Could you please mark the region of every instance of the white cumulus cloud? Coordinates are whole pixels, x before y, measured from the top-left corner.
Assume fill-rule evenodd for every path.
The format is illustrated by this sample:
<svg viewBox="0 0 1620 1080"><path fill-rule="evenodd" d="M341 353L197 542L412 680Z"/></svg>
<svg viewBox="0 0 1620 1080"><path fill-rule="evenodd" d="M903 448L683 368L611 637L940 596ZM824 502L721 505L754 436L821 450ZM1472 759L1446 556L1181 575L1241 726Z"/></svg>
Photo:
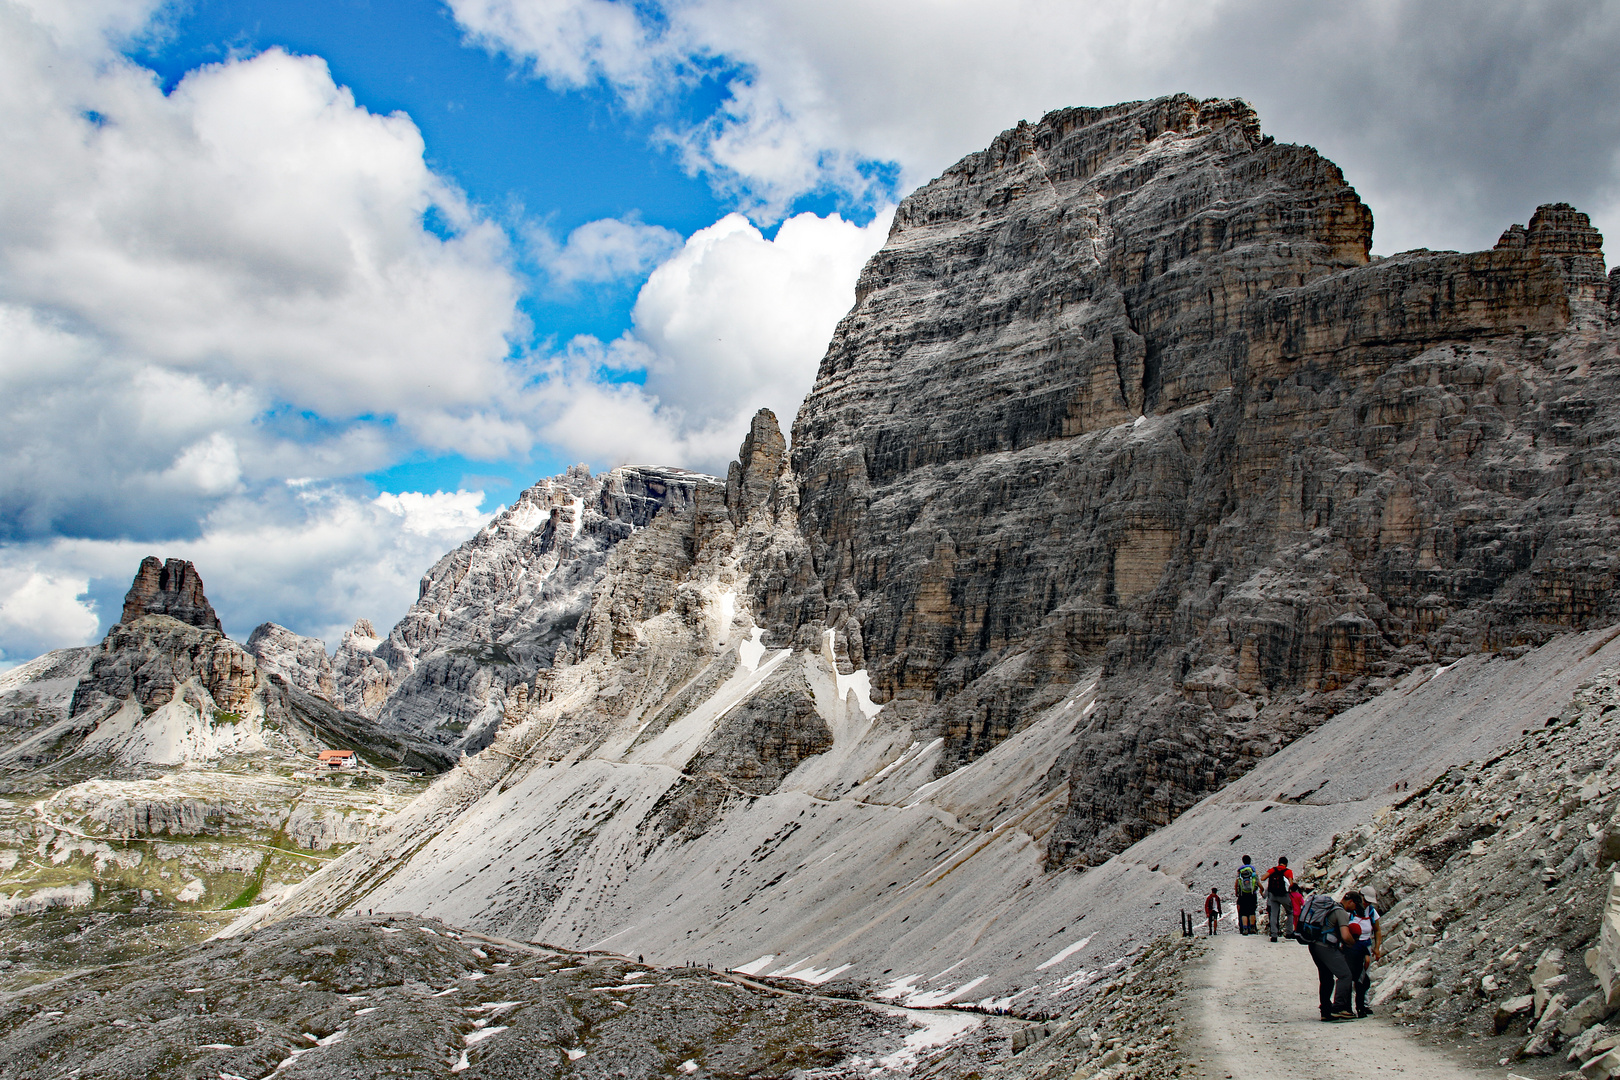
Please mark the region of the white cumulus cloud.
<svg viewBox="0 0 1620 1080"><path fill-rule="evenodd" d="M403 449L423 446L485 458L528 451L534 437L510 340L524 330L506 236L425 164L422 136L407 116L369 113L333 80L323 60L274 50L196 69L165 94L153 73L116 53L115 44L144 26L153 6L107 1L73 6L0 4L0 281L0 540L76 535L192 535L217 501L285 475L343 476L382 467Z"/></svg>
<svg viewBox="0 0 1620 1080"><path fill-rule="evenodd" d="M645 389L692 420L729 418L754 403L771 407L788 423L811 384L834 327L852 306L859 270L886 239L893 212L888 207L865 226L856 226L835 214L825 217L807 213L787 219L770 240L737 213L693 234L678 253L654 271L639 294L633 313L635 335L657 355L650 367Z"/></svg>
<svg viewBox="0 0 1620 1080"><path fill-rule="evenodd" d="M87 577L43 571L29 561L11 565L0 561L0 666L31 658L46 647L60 647L89 643L98 628L98 616L86 599L89 583Z"/></svg>
<svg viewBox="0 0 1620 1080"><path fill-rule="evenodd" d="M555 285L566 286L581 283L602 283L640 277L681 245L681 237L673 230L632 220L610 218L588 222L574 229L563 243L558 243L547 231L531 230L530 245L533 256Z"/></svg>
<svg viewBox="0 0 1620 1080"><path fill-rule="evenodd" d="M834 215L801 214L784 221L770 239L740 214L733 214L689 237L679 250L652 272L634 304L632 332L611 343L580 337L550 363L542 392L549 417L542 437L591 461L673 463L724 473L758 407L770 407L787 428L810 387L835 325L852 305L859 271L886 238L893 208L887 208L864 227ZM643 370L642 384L603 379L603 371Z"/></svg>

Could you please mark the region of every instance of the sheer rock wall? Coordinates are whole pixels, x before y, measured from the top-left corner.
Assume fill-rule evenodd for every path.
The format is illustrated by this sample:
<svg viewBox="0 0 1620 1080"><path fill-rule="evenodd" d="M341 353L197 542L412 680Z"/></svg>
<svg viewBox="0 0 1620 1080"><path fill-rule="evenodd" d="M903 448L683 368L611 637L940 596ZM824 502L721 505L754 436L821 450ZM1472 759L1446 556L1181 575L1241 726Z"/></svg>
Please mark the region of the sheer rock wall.
<svg viewBox="0 0 1620 1080"><path fill-rule="evenodd" d="M1180 98L1060 112L1008 132L903 201L886 246L868 264L792 430L793 501L803 552L755 575L756 605L774 634L806 646L830 627L845 665L870 669L875 697L933 726L947 741L944 772L985 753L1090 668L1104 667L1108 698L1065 763L1071 811L1048 845L1054 863L1091 863L1153 829L1314 723L1378 691L1415 663L1525 644L1612 615L1619 528L1614 516L1617 334L1598 233L1570 206L1545 206L1488 252L1369 256L1373 218L1336 167L1309 148L1274 143L1244 103Z"/></svg>
<svg viewBox="0 0 1620 1080"><path fill-rule="evenodd" d="M132 585L125 598L120 623L127 625L147 614L163 614L193 626L222 632L221 623L204 593L203 582L191 561L176 559L164 561L150 555L142 560Z"/></svg>

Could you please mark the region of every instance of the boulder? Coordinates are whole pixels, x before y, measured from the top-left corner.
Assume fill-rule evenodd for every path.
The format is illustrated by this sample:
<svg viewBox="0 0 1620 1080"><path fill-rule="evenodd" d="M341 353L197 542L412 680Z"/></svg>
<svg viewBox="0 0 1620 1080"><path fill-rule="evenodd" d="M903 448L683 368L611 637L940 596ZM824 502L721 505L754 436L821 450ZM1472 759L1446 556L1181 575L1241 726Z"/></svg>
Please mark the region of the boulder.
<svg viewBox="0 0 1620 1080"><path fill-rule="evenodd" d="M1600 990L1587 996L1567 1011L1561 1021L1560 1028L1563 1035L1570 1038L1588 1029L1597 1030L1591 1026L1607 1018L1614 1010L1606 1002L1604 993Z"/></svg>
<svg viewBox="0 0 1620 1080"><path fill-rule="evenodd" d="M1602 1054L1589 1060L1580 1067L1580 1074L1588 1080L1607 1080L1620 1074L1620 1050L1612 1049Z"/></svg>
<svg viewBox="0 0 1620 1080"><path fill-rule="evenodd" d="M1612 1010L1620 1005L1620 872L1611 872L1605 907L1602 912L1597 944L1585 954L1585 965L1598 979L1603 991L1606 1006Z"/></svg>

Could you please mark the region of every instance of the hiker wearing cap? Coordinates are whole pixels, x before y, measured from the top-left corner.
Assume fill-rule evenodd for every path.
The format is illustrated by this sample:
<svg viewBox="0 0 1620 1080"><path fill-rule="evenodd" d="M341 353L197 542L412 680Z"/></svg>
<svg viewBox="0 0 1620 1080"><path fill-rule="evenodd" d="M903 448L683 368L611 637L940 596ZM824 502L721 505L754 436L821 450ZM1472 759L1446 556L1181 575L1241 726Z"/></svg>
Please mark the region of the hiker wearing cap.
<svg viewBox="0 0 1620 1080"><path fill-rule="evenodd" d="M1281 857L1276 865L1267 871L1264 876L1270 938L1272 942L1278 941L1279 931L1286 924L1288 929L1280 931L1287 934L1292 934L1293 904L1290 895L1290 888L1293 884L1293 876L1286 857Z"/></svg>
<svg viewBox="0 0 1620 1080"><path fill-rule="evenodd" d="M1351 1011L1351 999L1355 980L1347 951L1353 948L1357 939L1351 927L1352 914L1329 894L1312 894L1304 904L1295 932L1296 939L1308 945L1311 957L1319 973L1319 1006L1322 1021L1355 1020L1355 1013Z"/></svg>
<svg viewBox="0 0 1620 1080"><path fill-rule="evenodd" d="M1244 855L1235 880L1239 928L1242 934L1258 933L1256 920L1261 882L1259 873L1252 865L1250 856Z"/></svg>
<svg viewBox="0 0 1620 1080"><path fill-rule="evenodd" d="M1207 932L1209 936L1214 936L1218 930L1218 922L1222 912L1222 904L1216 887L1212 887L1209 894L1205 899L1204 908L1207 920Z"/></svg>
<svg viewBox="0 0 1620 1080"><path fill-rule="evenodd" d="M1366 895L1353 891L1345 895L1344 906L1353 914L1350 927L1355 943L1346 955L1352 971L1356 1015L1361 1018L1372 1015L1366 1001L1371 982L1367 969L1381 954L1381 930L1377 910Z"/></svg>

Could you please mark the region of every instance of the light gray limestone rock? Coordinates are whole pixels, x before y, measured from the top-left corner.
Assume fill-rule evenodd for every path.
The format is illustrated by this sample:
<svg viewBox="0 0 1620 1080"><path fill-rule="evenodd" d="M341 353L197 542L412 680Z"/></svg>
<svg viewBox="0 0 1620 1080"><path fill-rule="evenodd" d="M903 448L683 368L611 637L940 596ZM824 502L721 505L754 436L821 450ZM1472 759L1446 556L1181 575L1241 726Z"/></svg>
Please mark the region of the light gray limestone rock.
<svg viewBox="0 0 1620 1080"><path fill-rule="evenodd" d="M577 656L577 632L613 548L663 512L685 512L700 490L721 491L719 480L678 469L625 466L596 477L581 465L531 487L472 539L440 560L422 579L420 598L382 643L368 649L370 635L351 632L338 654L339 691L345 704L414 735L471 752L487 745L522 686L525 700L538 691L530 689L559 658ZM387 697L378 705L378 689L386 681L378 662L386 668Z"/></svg>
<svg viewBox="0 0 1620 1080"><path fill-rule="evenodd" d="M261 671L280 675L299 688L330 701L338 700L334 668L320 639L304 637L276 624L267 622L256 628L248 638L245 649L255 657Z"/></svg>

